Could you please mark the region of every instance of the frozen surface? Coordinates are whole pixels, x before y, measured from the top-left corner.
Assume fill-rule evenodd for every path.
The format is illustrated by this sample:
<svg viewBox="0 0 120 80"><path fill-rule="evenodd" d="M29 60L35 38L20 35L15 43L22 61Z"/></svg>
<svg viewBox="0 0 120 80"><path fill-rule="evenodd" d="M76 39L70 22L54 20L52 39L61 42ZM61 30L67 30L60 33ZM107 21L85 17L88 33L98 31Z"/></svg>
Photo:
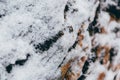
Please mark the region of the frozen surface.
<svg viewBox="0 0 120 80"><path fill-rule="evenodd" d="M0 0L0 80L120 80L120 0Z"/></svg>

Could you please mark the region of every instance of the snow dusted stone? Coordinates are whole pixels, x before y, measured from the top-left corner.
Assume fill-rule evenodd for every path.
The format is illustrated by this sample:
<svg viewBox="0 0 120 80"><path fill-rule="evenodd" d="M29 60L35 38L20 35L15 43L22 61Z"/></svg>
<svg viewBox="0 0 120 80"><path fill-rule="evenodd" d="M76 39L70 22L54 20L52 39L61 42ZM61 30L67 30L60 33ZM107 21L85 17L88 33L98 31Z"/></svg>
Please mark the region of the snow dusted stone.
<svg viewBox="0 0 120 80"><path fill-rule="evenodd" d="M0 80L120 80L120 0L0 0Z"/></svg>

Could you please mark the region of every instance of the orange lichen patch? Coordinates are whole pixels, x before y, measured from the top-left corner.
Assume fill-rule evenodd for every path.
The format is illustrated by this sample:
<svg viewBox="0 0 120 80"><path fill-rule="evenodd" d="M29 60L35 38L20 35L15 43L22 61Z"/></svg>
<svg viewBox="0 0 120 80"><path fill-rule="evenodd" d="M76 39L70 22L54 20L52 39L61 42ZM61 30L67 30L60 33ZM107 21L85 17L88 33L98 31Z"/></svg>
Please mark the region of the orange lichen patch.
<svg viewBox="0 0 120 80"><path fill-rule="evenodd" d="M98 46L96 50L96 55L99 59L101 57L101 53L104 49L104 52L105 50L103 60L103 64L107 64L109 60L110 56L109 51L110 51L110 47L108 46Z"/></svg>
<svg viewBox="0 0 120 80"><path fill-rule="evenodd" d="M103 64L107 64L107 63L109 60L109 54L107 54L104 56L103 63Z"/></svg>
<svg viewBox="0 0 120 80"><path fill-rule="evenodd" d="M80 34L78 37L79 40L83 40L84 39L84 35Z"/></svg>
<svg viewBox="0 0 120 80"><path fill-rule="evenodd" d="M71 78L76 76L77 75L73 73L71 69L71 64L77 59L79 58L77 57L72 58L74 59L69 60L66 64L61 67L61 80L65 80L63 79L70 80L75 80L73 79Z"/></svg>
<svg viewBox="0 0 120 80"><path fill-rule="evenodd" d="M71 80L73 78L71 77L75 75L72 71L70 74L69 72L66 76L66 80Z"/></svg>
<svg viewBox="0 0 120 80"><path fill-rule="evenodd" d="M110 47L106 46L104 46L105 51L105 55L103 59L103 64L107 64L108 60L109 62L110 54L109 56Z"/></svg>
<svg viewBox="0 0 120 80"><path fill-rule="evenodd" d="M81 57L81 59L76 63L78 64L74 66L78 66L79 69L78 72L74 73L76 75L72 76L72 79L70 80L77 80L80 76L82 69L84 64L87 59L87 58L88 57L85 56Z"/></svg>
<svg viewBox="0 0 120 80"><path fill-rule="evenodd" d="M77 64L82 70L82 68L84 64L87 59L87 58L88 57L84 56L82 58L81 56L80 62L79 60Z"/></svg>
<svg viewBox="0 0 120 80"><path fill-rule="evenodd" d="M78 33L78 37L82 32L82 31L83 30L79 29Z"/></svg>
<svg viewBox="0 0 120 80"><path fill-rule="evenodd" d="M100 73L97 80L104 80L105 76L105 73L103 72L101 73Z"/></svg>
<svg viewBox="0 0 120 80"><path fill-rule="evenodd" d="M71 61L67 61L69 62L67 63L61 67L61 70L62 80L64 80L65 77L67 73L70 68L72 60L69 60Z"/></svg>
<svg viewBox="0 0 120 80"><path fill-rule="evenodd" d="M100 55L100 54L102 50L102 47L100 45L97 49L96 54L99 59Z"/></svg>
<svg viewBox="0 0 120 80"><path fill-rule="evenodd" d="M88 57L85 56L81 57L81 58L79 62L78 63L78 67L79 65L81 69L82 68L84 64L87 59L87 58Z"/></svg>
<svg viewBox="0 0 120 80"><path fill-rule="evenodd" d="M82 47L83 44L82 41L84 38L84 37L81 33L78 37L78 42L81 47Z"/></svg>
<svg viewBox="0 0 120 80"><path fill-rule="evenodd" d="M64 65L61 67L61 73L62 77L61 75L61 80L65 80L63 79L68 80L77 80L79 77L81 73L81 71L85 61L88 59L86 58L88 57L85 56L81 57L80 61L79 58L80 57L73 57L75 58L69 61ZM77 67L79 68L77 72L73 70ZM71 65L74 63L74 66ZM75 62L75 60L76 60L76 61Z"/></svg>
<svg viewBox="0 0 120 80"><path fill-rule="evenodd" d="M81 47L82 45L82 37L84 36L81 35L82 31L80 28L78 32L78 38L77 36L78 40L78 43Z"/></svg>
<svg viewBox="0 0 120 80"><path fill-rule="evenodd" d="M108 46L98 46L96 51L97 57L100 57L100 54L102 50L105 50L105 54L108 54L110 49Z"/></svg>
<svg viewBox="0 0 120 80"><path fill-rule="evenodd" d="M84 62L87 60L86 56L82 56L84 57L81 57L81 61Z"/></svg>
<svg viewBox="0 0 120 80"><path fill-rule="evenodd" d="M101 33L106 34L107 33L104 27L101 28Z"/></svg>
<svg viewBox="0 0 120 80"><path fill-rule="evenodd" d="M82 41L80 41L78 42L81 47L83 46L83 45Z"/></svg>
<svg viewBox="0 0 120 80"><path fill-rule="evenodd" d="M80 75L80 73L76 73L76 74L72 72L70 73L68 73L67 77L66 75L66 80L77 80Z"/></svg>

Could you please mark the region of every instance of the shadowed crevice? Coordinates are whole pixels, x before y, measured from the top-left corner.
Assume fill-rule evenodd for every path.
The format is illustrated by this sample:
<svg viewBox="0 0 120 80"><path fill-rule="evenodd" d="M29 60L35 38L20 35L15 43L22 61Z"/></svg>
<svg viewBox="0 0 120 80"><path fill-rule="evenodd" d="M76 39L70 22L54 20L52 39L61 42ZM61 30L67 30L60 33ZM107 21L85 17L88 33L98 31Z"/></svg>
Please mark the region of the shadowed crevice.
<svg viewBox="0 0 120 80"><path fill-rule="evenodd" d="M28 53L26 59L18 59L15 63L15 65L21 65L21 66L25 64L25 63L28 59L30 55Z"/></svg>
<svg viewBox="0 0 120 80"><path fill-rule="evenodd" d="M63 31L59 31L56 35L51 38L47 40L43 43L40 43L36 45L36 43L34 46L37 51L38 52L42 51L46 51L49 50L50 47L56 42L57 42L57 40L61 37L63 36L61 35L64 35Z"/></svg>
<svg viewBox="0 0 120 80"><path fill-rule="evenodd" d="M68 52L72 51L71 50L75 48L78 43L78 41L75 41L73 45L68 49Z"/></svg>
<svg viewBox="0 0 120 80"><path fill-rule="evenodd" d="M11 73L12 69L14 65L15 64L8 64L10 65L6 66L6 69L7 73Z"/></svg>
<svg viewBox="0 0 120 80"><path fill-rule="evenodd" d="M107 7L106 12L108 12L110 16L114 17L117 21L118 20L120 19L120 9L116 8L118 7L113 5L108 5L108 9Z"/></svg>
<svg viewBox="0 0 120 80"><path fill-rule="evenodd" d="M81 75L77 80L85 80L86 76L85 75Z"/></svg>
<svg viewBox="0 0 120 80"><path fill-rule="evenodd" d="M27 54L26 59L21 59L20 61L20 59L16 61L15 60L15 64L9 64L7 67L6 65L6 69L7 73L11 73L12 70L15 65L23 66L30 56L30 54Z"/></svg>
<svg viewBox="0 0 120 80"><path fill-rule="evenodd" d="M109 58L110 62L111 64L113 62L113 58L117 55L117 51L116 53L115 48L111 48L110 51L110 60Z"/></svg>
<svg viewBox="0 0 120 80"><path fill-rule="evenodd" d="M91 36L95 34L100 32L100 28L99 30L98 26L96 26L98 23L98 18L100 11L100 3L96 9L95 16L93 20L89 25L87 30L89 31L89 35Z"/></svg>

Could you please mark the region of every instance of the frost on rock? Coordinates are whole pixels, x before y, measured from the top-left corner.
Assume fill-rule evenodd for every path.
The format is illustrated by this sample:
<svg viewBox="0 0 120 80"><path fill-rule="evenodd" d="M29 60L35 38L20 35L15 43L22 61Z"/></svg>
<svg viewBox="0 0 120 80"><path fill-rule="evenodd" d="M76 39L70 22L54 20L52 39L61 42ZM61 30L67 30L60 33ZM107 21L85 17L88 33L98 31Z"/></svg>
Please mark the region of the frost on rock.
<svg viewBox="0 0 120 80"><path fill-rule="evenodd" d="M120 0L0 0L0 80L120 80Z"/></svg>

